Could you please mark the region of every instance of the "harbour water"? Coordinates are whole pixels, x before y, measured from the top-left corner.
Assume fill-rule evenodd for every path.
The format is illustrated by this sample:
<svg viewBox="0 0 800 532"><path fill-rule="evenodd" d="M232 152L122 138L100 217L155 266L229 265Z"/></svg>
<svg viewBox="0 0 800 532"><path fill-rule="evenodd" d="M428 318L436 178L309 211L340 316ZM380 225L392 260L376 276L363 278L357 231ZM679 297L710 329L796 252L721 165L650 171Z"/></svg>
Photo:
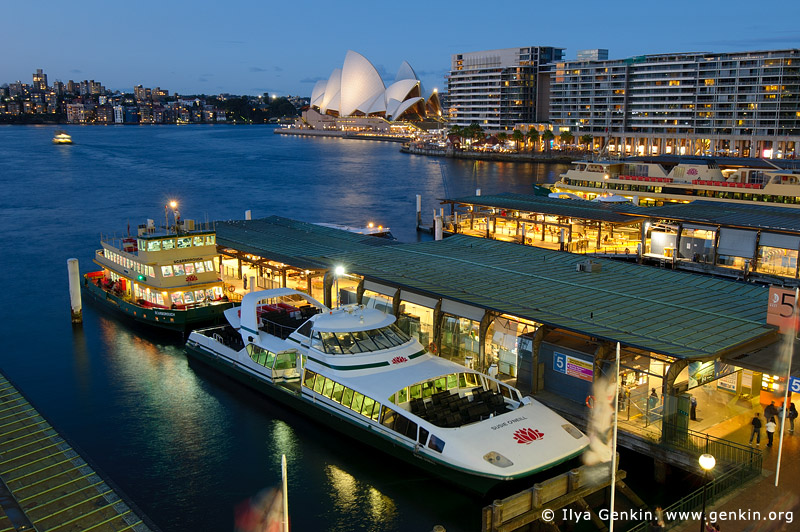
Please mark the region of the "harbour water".
<svg viewBox="0 0 800 532"><path fill-rule="evenodd" d="M280 456L287 454L292 527L296 530L427 531L439 523L450 532L478 528L480 501L341 435L324 433L317 426L187 359L177 338L154 335L85 305L83 326L74 329L70 323L66 264L69 257L79 258L82 272L88 271L101 233L123 234L149 218L159 221L170 198L179 201L182 217L200 220L241 219L248 208L256 218L275 214L306 221L362 225L369 221L389 226L401 241L415 240L415 193L423 196L423 217L428 222L439 199L475 193L529 192L532 183L553 182L564 166L444 160L401 154L397 143L274 136L270 127L202 126L70 127L74 145L52 146L53 127L0 126L0 222L6 304L2 306L0 368L65 437L122 490L164 531L232 530L236 505L280 482Z"/></svg>

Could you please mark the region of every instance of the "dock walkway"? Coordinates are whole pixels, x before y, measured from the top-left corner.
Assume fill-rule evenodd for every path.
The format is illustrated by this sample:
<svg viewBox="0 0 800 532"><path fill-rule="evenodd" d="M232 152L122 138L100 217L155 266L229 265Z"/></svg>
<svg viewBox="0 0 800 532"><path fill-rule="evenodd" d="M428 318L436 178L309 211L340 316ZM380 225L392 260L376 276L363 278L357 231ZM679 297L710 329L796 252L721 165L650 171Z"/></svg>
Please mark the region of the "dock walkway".
<svg viewBox="0 0 800 532"><path fill-rule="evenodd" d="M149 523L106 482L52 427L8 380L4 375L0 374L0 532L17 530L58 531L124 531L147 532L157 529Z"/></svg>

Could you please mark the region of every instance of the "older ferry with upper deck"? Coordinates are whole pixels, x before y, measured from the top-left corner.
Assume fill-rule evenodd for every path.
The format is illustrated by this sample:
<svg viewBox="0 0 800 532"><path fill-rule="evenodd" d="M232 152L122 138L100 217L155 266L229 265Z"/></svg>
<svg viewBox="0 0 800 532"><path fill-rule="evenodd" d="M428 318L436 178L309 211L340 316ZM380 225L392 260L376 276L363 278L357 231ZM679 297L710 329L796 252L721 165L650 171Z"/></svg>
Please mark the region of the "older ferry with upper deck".
<svg viewBox="0 0 800 532"><path fill-rule="evenodd" d="M353 304L331 310L306 294L285 287L245 294L240 307L226 310L227 325L192 331L186 345L188 354L329 426L475 491L484 492L497 483L532 475L581 454L588 445L588 438L555 412L499 380L431 354L416 340L398 328L394 316Z"/></svg>
<svg viewBox="0 0 800 532"><path fill-rule="evenodd" d="M214 230L207 227L195 227L193 220L177 221L174 227L158 231L151 219L144 225L139 225L137 237L101 239L102 248L96 251L94 260L103 270L88 273L84 276L83 289L90 298L139 322L160 328L184 332L196 327L223 321L223 312L232 305L223 289L223 283L218 274L218 259Z"/></svg>
<svg viewBox="0 0 800 532"><path fill-rule="evenodd" d="M641 205L657 205L673 202L688 202L696 199L747 204L777 204L782 206L800 208L800 171L780 168L763 160L754 160L738 162L731 160L729 164L722 165L712 158L661 157L600 161L577 161L552 188L558 193L573 193L590 200L608 194L623 196Z"/></svg>

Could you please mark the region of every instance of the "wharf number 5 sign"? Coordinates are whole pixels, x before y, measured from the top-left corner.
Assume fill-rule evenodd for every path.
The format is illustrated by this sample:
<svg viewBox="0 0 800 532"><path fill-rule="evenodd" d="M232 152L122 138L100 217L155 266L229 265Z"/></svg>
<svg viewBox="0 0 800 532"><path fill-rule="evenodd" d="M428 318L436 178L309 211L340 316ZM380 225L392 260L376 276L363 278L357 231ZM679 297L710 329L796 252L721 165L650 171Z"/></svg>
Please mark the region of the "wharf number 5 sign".
<svg viewBox="0 0 800 532"><path fill-rule="evenodd" d="M591 363L562 353L554 352L553 369L558 372L590 382L593 382L593 368Z"/></svg>

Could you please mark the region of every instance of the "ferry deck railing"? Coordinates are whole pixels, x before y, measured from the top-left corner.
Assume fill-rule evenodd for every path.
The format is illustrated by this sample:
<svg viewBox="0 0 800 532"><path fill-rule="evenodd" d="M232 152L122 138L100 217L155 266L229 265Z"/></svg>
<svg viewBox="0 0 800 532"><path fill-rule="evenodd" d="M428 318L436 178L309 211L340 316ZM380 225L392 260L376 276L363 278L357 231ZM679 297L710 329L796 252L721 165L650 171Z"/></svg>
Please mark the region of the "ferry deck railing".
<svg viewBox="0 0 800 532"><path fill-rule="evenodd" d="M688 429L683 429L668 423L663 423L664 444L698 455L706 453L711 454L719 461L729 465L737 466L742 465L760 474L763 457L759 451L748 446Z"/></svg>

